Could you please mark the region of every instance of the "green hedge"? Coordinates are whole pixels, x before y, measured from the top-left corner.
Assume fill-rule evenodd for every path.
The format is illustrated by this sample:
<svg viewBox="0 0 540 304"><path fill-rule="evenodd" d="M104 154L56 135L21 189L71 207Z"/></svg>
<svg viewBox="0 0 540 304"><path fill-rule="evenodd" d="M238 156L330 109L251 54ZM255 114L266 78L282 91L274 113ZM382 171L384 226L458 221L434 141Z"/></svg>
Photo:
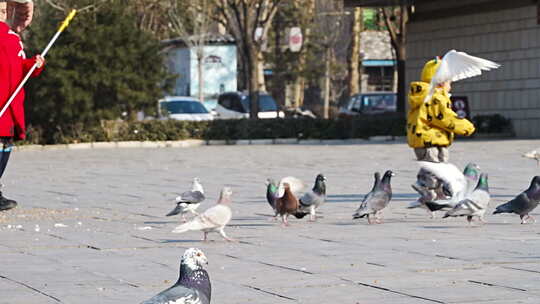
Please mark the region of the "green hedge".
<svg viewBox="0 0 540 304"><path fill-rule="evenodd" d="M397 114L382 114L332 120L304 118L298 118L251 120L247 119L237 120L216 120L208 122L193 122L169 120L156 120L140 122L106 121L93 125L81 124L51 128L45 128L29 127L28 136L26 143L39 144L58 144L107 141L159 141L193 139L217 140L258 139L293 138L304 139L335 139L366 138L379 135L405 136L405 116Z"/></svg>

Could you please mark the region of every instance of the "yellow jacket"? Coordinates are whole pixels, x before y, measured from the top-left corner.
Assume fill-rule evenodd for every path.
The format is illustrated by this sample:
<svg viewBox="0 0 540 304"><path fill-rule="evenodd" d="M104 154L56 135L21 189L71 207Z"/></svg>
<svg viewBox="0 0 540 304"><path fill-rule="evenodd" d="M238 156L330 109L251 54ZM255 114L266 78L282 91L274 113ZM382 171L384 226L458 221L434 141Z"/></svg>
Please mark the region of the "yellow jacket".
<svg viewBox="0 0 540 304"><path fill-rule="evenodd" d="M455 112L451 109L451 102L447 93L441 89L436 89L430 101L424 104L424 99L428 93L430 83L419 81L411 83L409 97L409 109L407 117L407 138L409 146L413 148L423 148L437 146L447 147L451 144L454 138L454 133L461 135L469 136L474 133L475 129L474 125L466 119L459 118Z"/></svg>

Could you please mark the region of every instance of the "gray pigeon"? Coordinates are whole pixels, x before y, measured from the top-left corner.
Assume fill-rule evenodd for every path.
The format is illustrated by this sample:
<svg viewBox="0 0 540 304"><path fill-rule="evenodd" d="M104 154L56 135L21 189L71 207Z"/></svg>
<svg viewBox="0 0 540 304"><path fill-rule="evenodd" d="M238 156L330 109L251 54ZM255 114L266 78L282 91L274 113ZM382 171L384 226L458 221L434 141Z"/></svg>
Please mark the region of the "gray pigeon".
<svg viewBox="0 0 540 304"><path fill-rule="evenodd" d="M228 241L236 241L230 238L225 234L224 229L232 217L232 212L229 206L232 201L231 199L232 191L229 187L224 187L221 191L220 196L216 205L206 210L202 213L192 219L188 222L176 227L172 232L175 233L181 233L189 231L204 231L204 236L203 241L207 241L207 234L210 232L219 232L224 239Z"/></svg>
<svg viewBox="0 0 540 304"><path fill-rule="evenodd" d="M310 215L310 221L315 221L316 217L315 212L316 209L325 202L326 198L326 177L322 174L318 174L315 181L314 186L311 191L307 192L298 199L300 204L298 212L296 212L295 217L300 218L308 214Z"/></svg>
<svg viewBox="0 0 540 304"><path fill-rule="evenodd" d="M479 220L484 223L485 222L483 218L487 208L490 200L490 196L488 182L488 177L486 173L482 173L475 189L472 193L468 195L465 199L461 201L444 215L443 218L449 217L466 216L470 225L474 217L478 217Z"/></svg>
<svg viewBox="0 0 540 304"><path fill-rule="evenodd" d="M371 215L375 216L375 223L381 223L378 217L378 213L388 205L392 197L391 182L391 177L395 175L391 170L385 171L385 173L381 181L379 183L377 179L378 173L374 173L375 179L374 186L370 192L365 196L363 201L360 206L353 215L353 219L363 218L367 215L368 223L372 225Z"/></svg>
<svg viewBox="0 0 540 304"><path fill-rule="evenodd" d="M497 207L493 214L506 213L515 213L520 215L521 220L521 224L526 224L528 219L532 219L535 223L536 221L533 217L528 214L537 207L540 202L540 176L535 176L532 180L530 185L528 189L524 191L520 194L510 201Z"/></svg>
<svg viewBox="0 0 540 304"><path fill-rule="evenodd" d="M200 249L192 248L188 248L183 255L180 264L179 279L173 286L161 292L152 298L141 303L142 304L167 304L178 303L209 304L211 299L211 284L209 276L203 266L208 264L207 258Z"/></svg>
<svg viewBox="0 0 540 304"><path fill-rule="evenodd" d="M179 196L175 199L177 206L165 216L172 216L177 214L181 214L183 221L186 222L185 213L190 212L196 215L198 214L195 210L199 207L201 202L205 200L204 190L200 182L199 178L193 178L192 186L192 190L184 192Z"/></svg>

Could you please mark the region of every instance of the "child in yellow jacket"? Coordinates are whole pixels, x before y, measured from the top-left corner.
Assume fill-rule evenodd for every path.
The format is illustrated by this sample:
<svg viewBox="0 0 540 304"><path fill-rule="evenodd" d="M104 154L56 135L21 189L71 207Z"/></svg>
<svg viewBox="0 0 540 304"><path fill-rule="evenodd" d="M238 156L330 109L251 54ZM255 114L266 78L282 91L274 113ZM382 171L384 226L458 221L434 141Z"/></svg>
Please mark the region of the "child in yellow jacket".
<svg viewBox="0 0 540 304"><path fill-rule="evenodd" d="M452 144L455 134L469 136L474 133L475 129L474 125L466 119L460 118L451 108L450 92L451 86L450 82L438 84L431 98L425 103L425 99L429 92L429 85L433 76L440 64L440 59L435 59L426 63L423 69L421 77L421 81L412 82L410 86L409 101L409 109L407 119L407 137L409 146L414 149L415 154L418 160L434 162L448 162L449 158L449 154L448 147Z"/></svg>

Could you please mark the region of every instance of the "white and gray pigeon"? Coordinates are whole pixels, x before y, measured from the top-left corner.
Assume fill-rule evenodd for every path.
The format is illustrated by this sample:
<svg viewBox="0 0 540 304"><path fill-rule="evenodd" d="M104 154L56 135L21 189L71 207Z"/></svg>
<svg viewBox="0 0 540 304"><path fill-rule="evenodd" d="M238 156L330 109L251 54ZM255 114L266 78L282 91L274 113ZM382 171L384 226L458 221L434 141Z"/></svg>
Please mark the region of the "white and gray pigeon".
<svg viewBox="0 0 540 304"><path fill-rule="evenodd" d="M521 224L527 223L527 220L532 219L534 223L536 220L528 214L537 207L540 202L540 176L535 176L532 180L529 188L518 195L510 201L497 207L493 214L506 213L515 213L520 215L521 220Z"/></svg>
<svg viewBox="0 0 540 304"><path fill-rule="evenodd" d="M185 213L190 212L196 215L198 214L195 210L199 207L201 202L205 200L204 190L200 182L199 178L193 178L192 186L192 190L183 192L180 196L176 197L175 201L177 205L173 210L165 216L171 216L181 214L183 221L186 222Z"/></svg>
<svg viewBox="0 0 540 304"><path fill-rule="evenodd" d="M142 304L172 304L176 303L189 304L209 304L211 299L211 284L209 276L203 266L208 264L207 258L200 249L192 248L188 248L183 255L180 264L179 279L173 286L161 292L152 298L141 303Z"/></svg>
<svg viewBox="0 0 540 304"><path fill-rule="evenodd" d="M235 241L234 239L230 238L225 234L224 229L231 219L232 217L232 212L229 206L233 200L231 200L232 190L228 187L224 187L221 191L220 196L215 206L211 207L192 219L188 222L178 226L171 232L176 233L181 233L189 231L202 231L204 234L203 242L207 240L207 234L210 232L218 232L226 241Z"/></svg>
<svg viewBox="0 0 540 304"><path fill-rule="evenodd" d="M326 201L326 177L322 174L317 174L314 185L311 191L304 193L299 199L299 210L293 215L298 218L301 218L308 214L310 215L310 221L316 221L316 215L315 210L319 207Z"/></svg>
<svg viewBox="0 0 540 304"><path fill-rule="evenodd" d="M465 168L463 172L463 176L465 181L464 187L459 187L462 191L453 192L449 200L436 200L429 202L424 203L431 212L441 210L447 210L451 209L470 194L473 192L477 185L481 174L481 169L477 164L473 163L469 163ZM461 178L458 179L461 180Z"/></svg>
<svg viewBox="0 0 540 304"><path fill-rule="evenodd" d="M465 199L461 201L444 215L443 218L449 217L466 216L468 221L470 225L475 216L483 223L485 222L483 218L487 208L490 200L490 196L488 182L488 177L486 173L482 173L476 187L472 193L468 195Z"/></svg>
<svg viewBox="0 0 540 304"><path fill-rule="evenodd" d="M368 222L370 224L372 224L371 216L375 217L375 223L380 223L380 220L378 216L379 212L387 206L392 198L391 179L395 175L391 170L387 170L383 176L382 180L378 181L378 172L374 174L375 179L373 188L364 198L360 206L353 215L353 219L363 218L367 216Z"/></svg>

